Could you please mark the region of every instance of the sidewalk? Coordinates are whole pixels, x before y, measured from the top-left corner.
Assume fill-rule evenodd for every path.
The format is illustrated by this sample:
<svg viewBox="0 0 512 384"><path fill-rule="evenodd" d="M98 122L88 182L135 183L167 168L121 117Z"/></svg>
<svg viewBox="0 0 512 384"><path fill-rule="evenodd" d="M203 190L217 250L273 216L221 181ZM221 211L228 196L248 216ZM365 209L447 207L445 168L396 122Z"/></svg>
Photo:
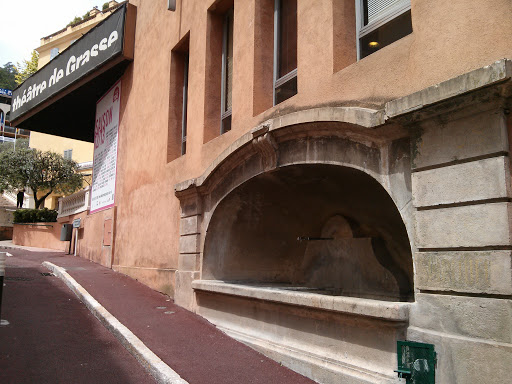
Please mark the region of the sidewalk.
<svg viewBox="0 0 512 384"><path fill-rule="evenodd" d="M184 380L191 384L250 384L254 383L269 384L273 383L286 384L314 383L312 381L286 368L224 334L206 320L174 304L172 300L129 277L84 259L49 250L17 247L7 242L0 242L0 247L5 246L11 249L1 250L12 253L14 257L29 258L33 261L47 261L63 268L108 311L142 341L155 354Z"/></svg>

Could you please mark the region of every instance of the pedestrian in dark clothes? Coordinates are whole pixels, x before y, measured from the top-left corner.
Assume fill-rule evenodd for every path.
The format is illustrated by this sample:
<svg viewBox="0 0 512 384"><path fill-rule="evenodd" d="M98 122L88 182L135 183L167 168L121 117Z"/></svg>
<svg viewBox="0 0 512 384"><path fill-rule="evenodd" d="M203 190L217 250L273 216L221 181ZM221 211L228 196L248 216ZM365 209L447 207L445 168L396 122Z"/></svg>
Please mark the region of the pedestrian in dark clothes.
<svg viewBox="0 0 512 384"><path fill-rule="evenodd" d="M23 189L17 193L17 208L21 208L23 207L24 197L25 189Z"/></svg>

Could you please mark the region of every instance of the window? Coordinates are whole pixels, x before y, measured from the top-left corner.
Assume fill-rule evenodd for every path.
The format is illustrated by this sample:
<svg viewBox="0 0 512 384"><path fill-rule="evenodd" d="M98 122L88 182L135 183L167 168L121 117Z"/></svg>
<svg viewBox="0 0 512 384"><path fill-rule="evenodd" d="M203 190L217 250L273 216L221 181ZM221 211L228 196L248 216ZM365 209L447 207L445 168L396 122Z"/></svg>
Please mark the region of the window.
<svg viewBox="0 0 512 384"><path fill-rule="evenodd" d="M232 102L233 69L233 9L232 9L225 13L223 27L222 70L221 99L221 134L231 130Z"/></svg>
<svg viewBox="0 0 512 384"><path fill-rule="evenodd" d="M189 49L190 33L187 33L176 45L171 52L170 71L169 98L168 135L167 140L167 161L170 162L186 153L187 149L187 129L188 107L188 92L189 70Z"/></svg>
<svg viewBox="0 0 512 384"><path fill-rule="evenodd" d="M359 57L363 58L392 43L413 32L410 8L410 0L357 0L359 7Z"/></svg>
<svg viewBox="0 0 512 384"><path fill-rule="evenodd" d="M278 104L287 99L293 96L297 93L297 0L275 0L274 11L274 105Z"/></svg>
<svg viewBox="0 0 512 384"><path fill-rule="evenodd" d="M183 156L186 152L187 130L187 121L188 99L188 85L189 63L189 58L188 54L184 56L184 66L183 70L184 76L183 80L182 113L182 122L181 127L182 125L181 136L181 153Z"/></svg>
<svg viewBox="0 0 512 384"><path fill-rule="evenodd" d="M64 150L64 159L66 159L71 160L72 158L72 149L67 149L69 150Z"/></svg>
<svg viewBox="0 0 512 384"><path fill-rule="evenodd" d="M50 52L50 60L53 60L59 53L59 49L57 48L52 48Z"/></svg>

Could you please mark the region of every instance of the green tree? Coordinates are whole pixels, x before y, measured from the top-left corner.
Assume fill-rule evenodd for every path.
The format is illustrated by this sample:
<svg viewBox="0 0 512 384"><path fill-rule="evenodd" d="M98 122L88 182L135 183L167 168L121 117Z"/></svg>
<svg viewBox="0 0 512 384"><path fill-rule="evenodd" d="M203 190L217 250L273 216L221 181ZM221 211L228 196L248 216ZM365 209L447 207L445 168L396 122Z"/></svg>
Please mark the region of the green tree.
<svg viewBox="0 0 512 384"><path fill-rule="evenodd" d="M109 2L107 2L103 4L102 7L102 11L104 11L109 8Z"/></svg>
<svg viewBox="0 0 512 384"><path fill-rule="evenodd" d="M16 144L14 147L14 142L7 142L0 143L0 153L6 151L13 150L14 148L19 149L25 148L25 149L29 147L29 139L24 138L22 139L17 139L15 140Z"/></svg>
<svg viewBox="0 0 512 384"><path fill-rule="evenodd" d="M4 66L0 68L0 88L2 88L12 90L16 88L17 86L15 79L15 76L17 73L16 67L10 62L7 62Z"/></svg>
<svg viewBox="0 0 512 384"><path fill-rule="evenodd" d="M33 191L35 206L37 210L44 202L46 198L53 192L65 194L71 194L82 187L83 183L83 175L78 172L78 165L75 161L63 158L63 156L57 153L49 151L44 152L36 149L25 148L13 150L5 151L0 153L0 190L8 190L12 191L28 187Z"/></svg>
<svg viewBox="0 0 512 384"><path fill-rule="evenodd" d="M31 60L23 60L23 62L20 66L20 63L17 63L16 70L17 72L15 76L15 80L18 85L22 84L24 81L37 71L38 67L38 62L39 56L38 52L34 50L31 55Z"/></svg>

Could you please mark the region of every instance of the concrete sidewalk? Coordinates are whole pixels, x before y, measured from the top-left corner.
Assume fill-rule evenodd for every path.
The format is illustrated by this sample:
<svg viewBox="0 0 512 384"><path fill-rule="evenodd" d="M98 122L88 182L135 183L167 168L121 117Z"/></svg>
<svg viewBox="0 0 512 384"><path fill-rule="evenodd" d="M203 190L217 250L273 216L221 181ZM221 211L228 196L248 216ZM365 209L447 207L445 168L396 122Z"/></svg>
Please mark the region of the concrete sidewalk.
<svg viewBox="0 0 512 384"><path fill-rule="evenodd" d="M178 374L168 381L179 383L181 379L191 384L236 384L255 383L267 384L272 383L287 384L313 383L312 381L286 368L224 334L206 320L174 304L170 298L151 289L127 276L81 258L50 250L16 247L8 242L0 242L0 247L8 247L0 250L12 253L13 257L28 258L42 263L46 261L62 268L108 312L123 325L127 328L165 364ZM132 341L132 346L124 344L128 349L133 348L138 349L137 343ZM155 376L151 366L144 367ZM119 338L114 329L114 335Z"/></svg>

